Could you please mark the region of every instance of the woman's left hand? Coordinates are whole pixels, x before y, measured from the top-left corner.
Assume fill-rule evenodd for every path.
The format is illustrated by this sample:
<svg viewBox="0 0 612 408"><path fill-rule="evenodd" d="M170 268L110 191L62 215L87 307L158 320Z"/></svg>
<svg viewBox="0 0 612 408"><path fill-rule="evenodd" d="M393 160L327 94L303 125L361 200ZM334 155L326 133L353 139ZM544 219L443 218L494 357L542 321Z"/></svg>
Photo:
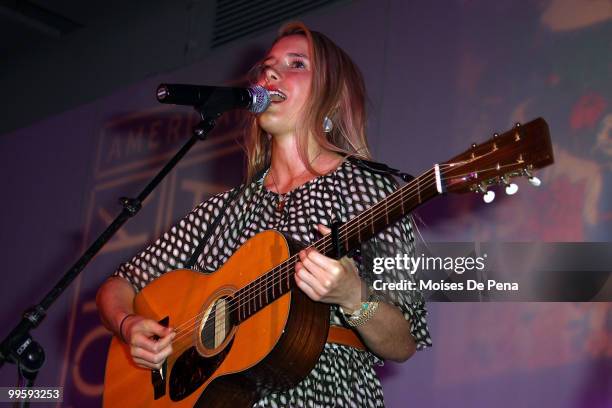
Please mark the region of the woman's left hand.
<svg viewBox="0 0 612 408"><path fill-rule="evenodd" d="M296 281L299 288L309 296L312 300L327 303L340 305L346 312L351 312L360 308L362 282L358 274L357 268L353 260L345 256L339 260L334 259L323 255L313 247L299 252L300 261L296 263ZM331 230L323 225L318 223L317 230L324 235L330 234Z"/></svg>

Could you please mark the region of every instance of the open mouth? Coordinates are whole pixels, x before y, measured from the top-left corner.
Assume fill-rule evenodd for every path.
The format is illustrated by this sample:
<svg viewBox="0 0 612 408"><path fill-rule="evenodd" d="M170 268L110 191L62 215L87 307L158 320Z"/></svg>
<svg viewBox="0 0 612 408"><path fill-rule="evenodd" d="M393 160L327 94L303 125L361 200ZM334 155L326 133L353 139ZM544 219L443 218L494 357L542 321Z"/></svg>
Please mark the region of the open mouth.
<svg viewBox="0 0 612 408"><path fill-rule="evenodd" d="M273 102L282 102L286 100L287 98L287 96L285 94L278 90L269 90L268 93L269 91L270 100Z"/></svg>

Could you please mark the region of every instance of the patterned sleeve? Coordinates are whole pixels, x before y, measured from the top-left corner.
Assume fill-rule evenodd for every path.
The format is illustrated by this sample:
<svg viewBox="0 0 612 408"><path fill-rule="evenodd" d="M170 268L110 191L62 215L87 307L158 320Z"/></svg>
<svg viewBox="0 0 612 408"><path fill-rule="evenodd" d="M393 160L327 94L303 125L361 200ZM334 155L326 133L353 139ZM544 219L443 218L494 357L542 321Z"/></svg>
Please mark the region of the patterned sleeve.
<svg viewBox="0 0 612 408"><path fill-rule="evenodd" d="M137 293L149 283L164 273L172 270L184 268L185 264L197 247L210 225L219 214L224 202L230 194L231 190L213 196L197 206L154 242L127 262L121 264L112 276L119 276L129 281Z"/></svg>
<svg viewBox="0 0 612 408"><path fill-rule="evenodd" d="M374 273L374 264L375 258L395 258L399 255L411 257L415 255L415 245L411 217L406 217L390 226L362 245L361 254L358 265L362 279L372 288L375 280L379 280L383 282L392 282L415 281L414 277L406 269L390 268L384 268L382 272L378 274ZM393 304L400 308L404 316L411 323L411 333L417 346L417 350L421 350L432 345L426 318L427 312L422 295L418 290L397 290L375 291L388 302ZM392 177L357 168L353 173L354 182L350 183L352 192L351 196L353 205L358 213L368 208L397 189L398 185Z"/></svg>

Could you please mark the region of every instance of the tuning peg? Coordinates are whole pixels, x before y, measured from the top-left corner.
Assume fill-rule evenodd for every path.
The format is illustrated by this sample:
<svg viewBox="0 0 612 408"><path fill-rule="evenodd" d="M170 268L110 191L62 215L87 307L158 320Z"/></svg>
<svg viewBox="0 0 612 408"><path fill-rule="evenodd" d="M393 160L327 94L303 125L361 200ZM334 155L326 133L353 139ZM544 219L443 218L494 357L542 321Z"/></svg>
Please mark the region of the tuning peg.
<svg viewBox="0 0 612 408"><path fill-rule="evenodd" d="M531 175L528 179L528 181L531 185L535 187L539 187L540 186L542 182L541 181L538 177L532 176Z"/></svg>
<svg viewBox="0 0 612 408"><path fill-rule="evenodd" d="M514 195L518 191L518 187L515 183L510 183L510 177L506 175L501 178L503 182L506 186L506 194L510 195Z"/></svg>
<svg viewBox="0 0 612 408"><path fill-rule="evenodd" d="M517 192L519 188L518 188L517 184L513 183L508 183L510 184L506 184L505 191L507 195L513 195Z"/></svg>
<svg viewBox="0 0 612 408"><path fill-rule="evenodd" d="M473 190L477 193L482 193L483 195L483 201L488 204L492 202L493 201L495 197L495 193L491 190L487 190L487 186L485 183L481 183L473 186Z"/></svg>
<svg viewBox="0 0 612 408"><path fill-rule="evenodd" d="M502 176L501 180L502 180L506 187L505 186L505 191L507 195L514 195L518 190L518 186L514 183L510 183L509 178L509 176L505 175L507 176Z"/></svg>
<svg viewBox="0 0 612 408"><path fill-rule="evenodd" d="M531 171L528 169L524 169L524 173L523 174L528 177L528 180L531 185L535 187L539 187L540 186L542 182L541 181L538 177L532 175Z"/></svg>

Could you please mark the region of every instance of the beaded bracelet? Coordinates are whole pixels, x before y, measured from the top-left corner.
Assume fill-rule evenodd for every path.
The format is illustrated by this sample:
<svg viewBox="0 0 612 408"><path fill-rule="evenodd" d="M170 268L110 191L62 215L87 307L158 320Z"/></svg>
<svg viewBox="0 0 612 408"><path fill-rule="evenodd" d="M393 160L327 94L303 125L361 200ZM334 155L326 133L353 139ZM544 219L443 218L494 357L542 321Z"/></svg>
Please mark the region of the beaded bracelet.
<svg viewBox="0 0 612 408"><path fill-rule="evenodd" d="M133 313L131 313L124 316L124 317L121 321L119 327L119 336L122 342L124 342L126 345L127 343L127 342L123 334L123 326L128 317L135 316L137 315Z"/></svg>

